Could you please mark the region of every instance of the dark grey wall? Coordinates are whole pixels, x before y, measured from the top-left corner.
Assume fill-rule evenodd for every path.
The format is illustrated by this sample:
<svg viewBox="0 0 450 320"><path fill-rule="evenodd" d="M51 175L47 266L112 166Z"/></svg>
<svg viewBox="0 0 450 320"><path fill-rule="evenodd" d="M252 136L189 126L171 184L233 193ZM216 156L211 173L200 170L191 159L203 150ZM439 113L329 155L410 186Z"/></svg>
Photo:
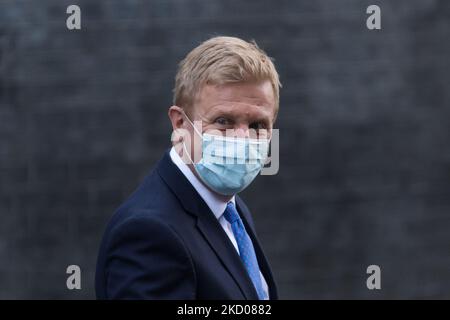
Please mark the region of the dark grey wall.
<svg viewBox="0 0 450 320"><path fill-rule="evenodd" d="M96 254L104 226L114 210L136 186L169 145L170 128L166 113L171 101L171 91L177 63L193 47L213 35L232 35L255 40L276 60L283 85L278 123L281 139L281 163L279 175L259 178L243 195L253 211L260 237L271 260L282 298L450 298L450 38L450 2L446 0L371 1L349 0L292 1L230 0L217 1L179 0L38 1L2 0L0 4L0 298L94 298L93 283ZM65 267L76 263L82 267L82 291L68 291L65 286ZM82 11L82 31L68 31L65 25L67 4L79 4ZM365 27L366 7L376 3L382 8L382 31L370 31ZM375 292L365 288L366 268L371 263L382 267L382 290Z"/></svg>

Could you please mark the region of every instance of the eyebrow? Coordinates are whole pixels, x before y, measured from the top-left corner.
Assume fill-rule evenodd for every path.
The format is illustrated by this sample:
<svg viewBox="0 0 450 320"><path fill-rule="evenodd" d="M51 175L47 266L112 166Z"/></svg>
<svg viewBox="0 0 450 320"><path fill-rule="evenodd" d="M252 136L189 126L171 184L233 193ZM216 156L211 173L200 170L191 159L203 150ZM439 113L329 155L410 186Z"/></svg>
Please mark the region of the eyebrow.
<svg viewBox="0 0 450 320"><path fill-rule="evenodd" d="M210 117L215 119L219 117L228 117L234 119L236 119L236 113L231 111L225 111L221 110L221 111L214 112ZM252 119L250 123L257 122L265 122L270 123L270 116L263 114L265 115L259 115L254 119Z"/></svg>

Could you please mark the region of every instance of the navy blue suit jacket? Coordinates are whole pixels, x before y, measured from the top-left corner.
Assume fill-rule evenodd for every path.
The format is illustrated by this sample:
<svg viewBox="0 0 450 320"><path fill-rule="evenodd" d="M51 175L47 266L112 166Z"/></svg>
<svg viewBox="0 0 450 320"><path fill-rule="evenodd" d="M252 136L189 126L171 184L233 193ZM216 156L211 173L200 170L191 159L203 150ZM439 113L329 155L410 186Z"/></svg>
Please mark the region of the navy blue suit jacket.
<svg viewBox="0 0 450 320"><path fill-rule="evenodd" d="M104 234L98 257L96 275L96 294L98 299L258 299L257 293L237 252L215 216L184 175L172 161L167 150L154 170L147 176L138 188L118 209L111 219ZM255 233L252 217L244 202L236 195L236 204L247 231L253 242L260 268L267 282L271 299L277 299L277 291L271 271Z"/></svg>

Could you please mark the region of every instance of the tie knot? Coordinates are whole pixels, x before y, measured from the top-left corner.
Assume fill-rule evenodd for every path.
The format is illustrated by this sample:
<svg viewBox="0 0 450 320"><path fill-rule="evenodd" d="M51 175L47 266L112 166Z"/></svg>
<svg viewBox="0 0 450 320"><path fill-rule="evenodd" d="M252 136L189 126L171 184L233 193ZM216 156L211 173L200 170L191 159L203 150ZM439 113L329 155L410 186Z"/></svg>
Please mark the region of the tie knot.
<svg viewBox="0 0 450 320"><path fill-rule="evenodd" d="M225 219L231 224L232 224L240 219L239 215L233 202L229 202L228 201L227 206L224 212Z"/></svg>

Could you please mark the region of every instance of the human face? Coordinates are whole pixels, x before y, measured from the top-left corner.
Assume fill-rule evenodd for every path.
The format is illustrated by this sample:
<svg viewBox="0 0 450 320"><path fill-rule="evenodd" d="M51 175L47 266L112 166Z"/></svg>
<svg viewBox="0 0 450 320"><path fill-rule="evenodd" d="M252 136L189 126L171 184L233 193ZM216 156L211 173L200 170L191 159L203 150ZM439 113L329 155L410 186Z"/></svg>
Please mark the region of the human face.
<svg viewBox="0 0 450 320"><path fill-rule="evenodd" d="M221 85L205 85L198 94L192 106L186 110L186 114L196 126L199 132L207 132L211 134L241 137L260 138L270 138L272 128L276 113L276 105L272 84L268 81L241 83L232 83ZM191 123L190 124L180 107L176 106L172 106L169 110L169 116L171 119L174 130L182 128L190 133L191 145L191 159L201 159L201 153L202 149L200 137L195 133Z"/></svg>

